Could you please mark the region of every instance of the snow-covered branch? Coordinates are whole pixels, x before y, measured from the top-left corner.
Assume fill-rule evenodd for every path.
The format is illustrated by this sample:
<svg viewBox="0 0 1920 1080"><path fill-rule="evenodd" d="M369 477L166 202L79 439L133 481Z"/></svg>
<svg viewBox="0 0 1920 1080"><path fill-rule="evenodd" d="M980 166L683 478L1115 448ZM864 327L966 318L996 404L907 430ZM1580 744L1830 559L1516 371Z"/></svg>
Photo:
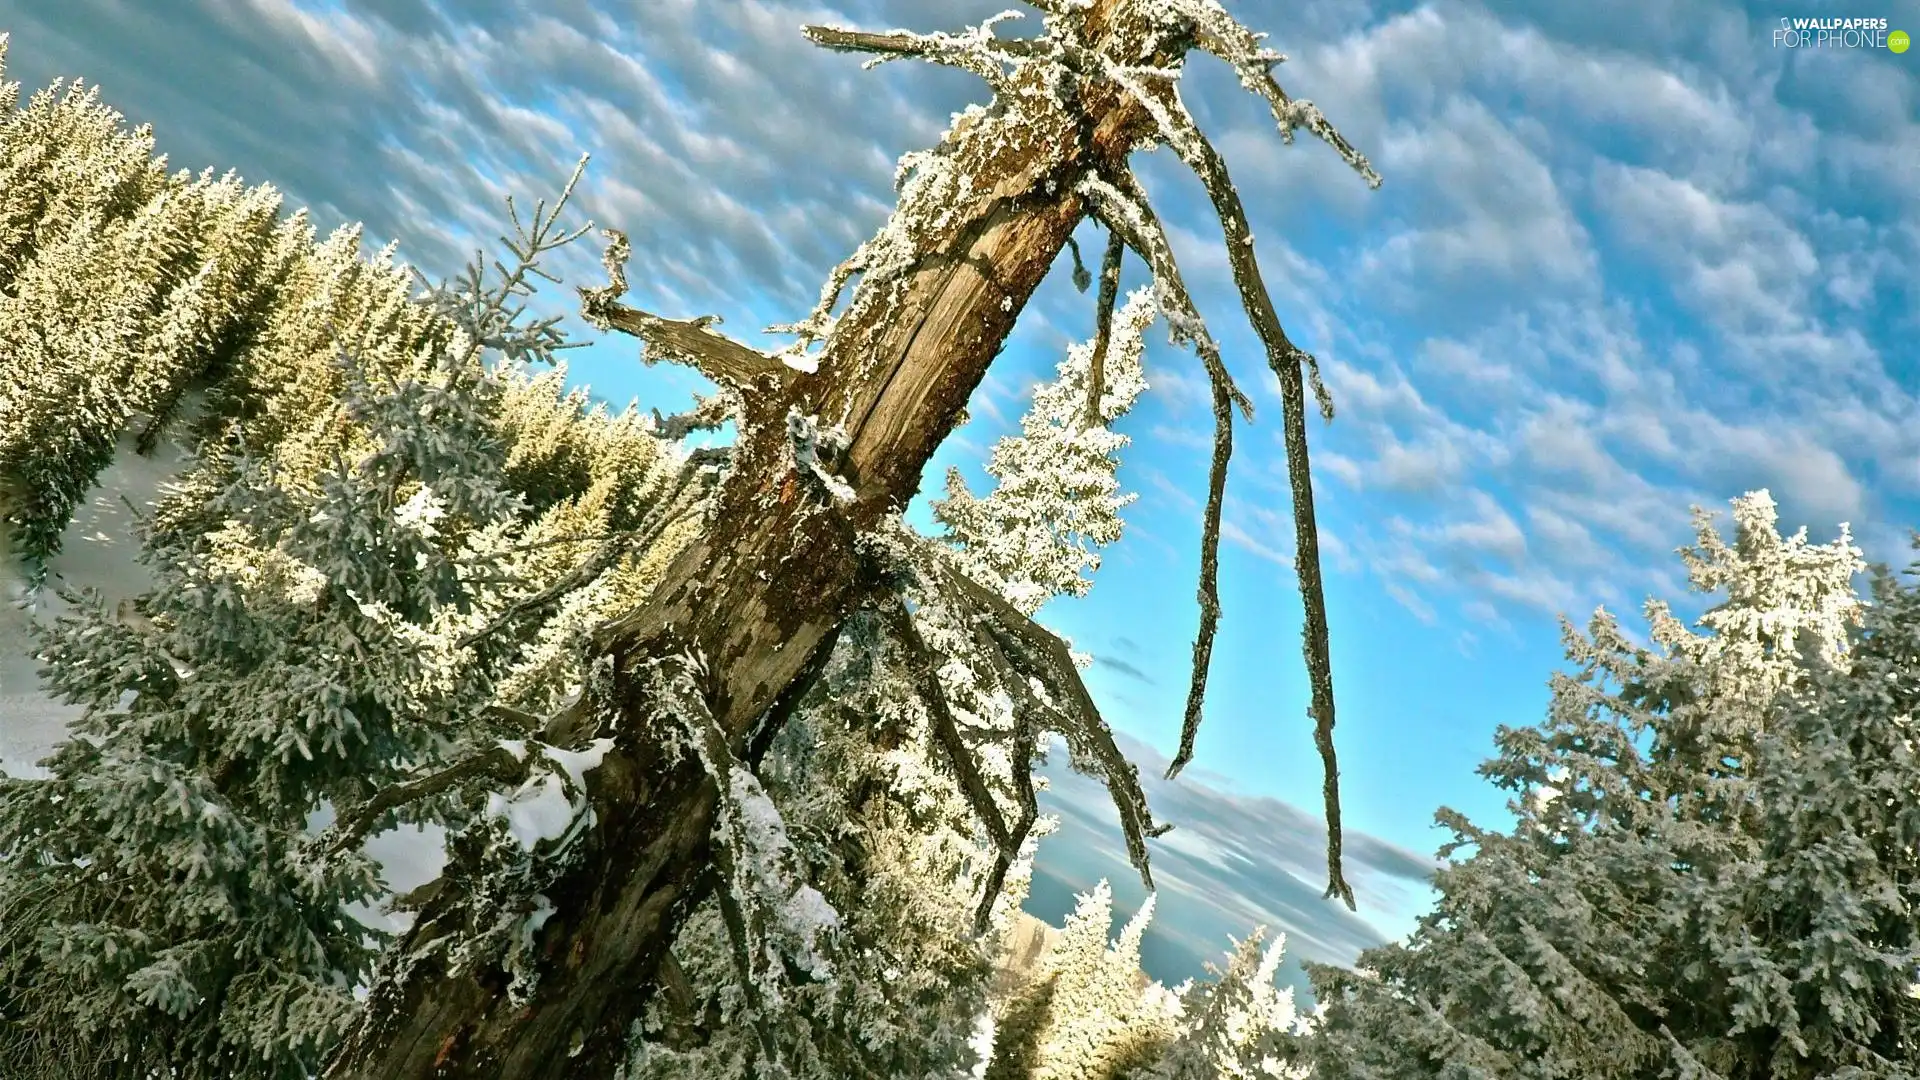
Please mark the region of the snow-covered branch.
<svg viewBox="0 0 1920 1080"><path fill-rule="evenodd" d="M1291 98L1276 82L1271 71L1285 56L1260 44L1266 35L1253 32L1231 16L1216 0L1170 0L1193 20L1196 42L1204 50L1229 64L1243 87L1267 102L1283 140L1291 143L1295 127L1303 127L1334 149L1373 188L1377 189L1383 181L1367 159L1338 132L1311 101Z"/></svg>
<svg viewBox="0 0 1920 1080"><path fill-rule="evenodd" d="M1077 769L1103 778L1114 801L1132 863L1149 889L1152 882L1145 840L1167 830L1154 824L1135 767L1120 751L1089 693L1065 642L1030 619L999 594L981 585L936 557L931 560L941 592L960 609L966 622L990 636L1011 670L1007 688L1028 704L1030 712L1051 716L1052 726L1067 738ZM1037 685L1049 698L1044 703L1034 691Z"/></svg>
<svg viewBox="0 0 1920 1080"><path fill-rule="evenodd" d="M923 33L903 30L865 32L820 25L808 25L802 30L813 43L838 51L874 54L863 66L869 68L894 60L911 57L958 68L980 76L997 90L1003 89L1008 66L1047 48L1044 39L998 39L992 31L996 23L1021 18L1020 12L1004 11L957 35L943 32Z"/></svg>
<svg viewBox="0 0 1920 1080"><path fill-rule="evenodd" d="M770 378L778 386L794 376L792 369L775 358L711 330L719 321L718 316L703 316L690 320L672 320L618 303L627 286L623 265L630 252L626 236L615 229L601 230L610 242L604 258L611 284L603 287L578 287L582 317L597 329L626 333L643 341L649 364L663 360L690 366L716 383L745 391Z"/></svg>
<svg viewBox="0 0 1920 1080"><path fill-rule="evenodd" d="M408 805L445 793L474 780L489 779L502 783L517 783L526 780L528 769L524 746L501 744L423 777L382 788L364 802L344 812L330 829L325 847L335 855L357 848L387 815Z"/></svg>
<svg viewBox="0 0 1920 1080"><path fill-rule="evenodd" d="M714 395L696 396L695 408L669 416L662 415L657 408L652 410L651 417L654 435L664 441L678 442L693 432L715 430L734 419L738 412L740 404L738 395L724 386Z"/></svg>

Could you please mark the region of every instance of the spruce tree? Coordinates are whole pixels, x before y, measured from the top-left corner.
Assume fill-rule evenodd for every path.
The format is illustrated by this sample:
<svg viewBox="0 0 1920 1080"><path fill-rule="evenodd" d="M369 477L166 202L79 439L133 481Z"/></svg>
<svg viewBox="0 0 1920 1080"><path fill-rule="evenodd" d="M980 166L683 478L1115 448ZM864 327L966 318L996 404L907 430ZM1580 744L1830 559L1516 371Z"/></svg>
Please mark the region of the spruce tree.
<svg viewBox="0 0 1920 1080"><path fill-rule="evenodd" d="M1658 602L1647 605L1656 651L1635 647L1603 610L1586 636L1566 632L1576 674L1555 676L1548 720L1532 728L1499 729L1497 756L1481 771L1513 792L1517 827L1509 834L1479 828L1448 810L1438 816L1457 836L1442 854L1473 848L1436 877L1441 900L1408 942L1369 950L1355 972L1310 967L1328 1018L1314 1044L1322 1076L1682 1075L1746 1080L1778 1074L1771 1047L1783 1035L1759 944L1775 936L1776 913L1759 906L1755 883L1772 878L1766 851L1782 841L1768 763L1804 750L1781 711L1802 708L1817 672L1843 664L1861 606L1851 581L1863 565L1846 532L1825 546L1778 534L1773 501L1760 491L1736 500L1731 544L1697 514L1698 546L1683 553L1696 588L1726 595L1690 629ZM1843 1063L1830 1057L1799 1062L1811 1077Z"/></svg>
<svg viewBox="0 0 1920 1080"><path fill-rule="evenodd" d="M1178 1032L1159 1059L1143 1076L1143 1080L1304 1080L1313 1074L1303 1060L1302 1037L1312 1030L1316 1016L1297 1012L1292 989L1277 987L1275 980L1284 949L1284 934L1263 947L1264 928L1256 928L1248 937L1234 943L1224 969L1208 963L1209 980L1187 982L1174 991L1181 1014Z"/></svg>
<svg viewBox="0 0 1920 1080"><path fill-rule="evenodd" d="M1154 911L1152 895L1126 924L1117 940L1110 941L1112 902L1109 884L1103 879L1089 891L1076 897L1076 907L1066 920L1059 938L1043 959L1032 983L1005 1005L998 1027L993 1059L985 1073L986 1080L1107 1080L1136 1074L1159 1059L1173 1039L1180 1010L1179 1001L1142 975L1139 954L1141 939Z"/></svg>
<svg viewBox="0 0 1920 1080"><path fill-rule="evenodd" d="M535 516L506 484L505 385L521 387L521 420L542 400L523 372L562 343L549 324L519 325L514 288L483 289L476 273L466 291L427 297L426 316L451 321L443 342L409 361L365 365L343 352L335 376L345 393L328 410L326 429L341 432L328 466L306 475L256 453L241 433L215 445L148 525L144 557L158 584L135 602L112 607L75 595L76 612L43 629L40 645L48 688L86 711L45 765L49 778L0 785L0 985L0 1039L13 1067L33 1075L303 1078L314 1072L357 1008L383 937L348 918L346 905L381 901L384 890L358 841L397 818L380 796L447 757L525 731L514 710L493 707L547 618L621 559L580 572L554 549L601 547L609 513L591 490ZM514 796L475 805L450 788L444 799L409 802L406 815L456 825L491 816L493 829L513 834L539 806ZM557 243L536 227L520 269ZM547 407L584 423L573 403L548 398ZM507 354L490 366L482 340ZM315 814L344 819L316 832Z"/></svg>

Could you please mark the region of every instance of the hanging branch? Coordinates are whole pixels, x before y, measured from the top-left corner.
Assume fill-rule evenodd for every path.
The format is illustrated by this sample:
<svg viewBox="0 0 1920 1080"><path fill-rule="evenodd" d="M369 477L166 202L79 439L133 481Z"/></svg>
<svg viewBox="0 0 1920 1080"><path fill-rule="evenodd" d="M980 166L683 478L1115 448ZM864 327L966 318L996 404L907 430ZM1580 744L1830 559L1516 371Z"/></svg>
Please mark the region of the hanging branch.
<svg viewBox="0 0 1920 1080"><path fill-rule="evenodd" d="M1221 611L1218 598L1218 551L1225 482L1232 449L1232 404L1238 401L1247 420L1252 420L1251 405L1232 384L1218 350L1184 284L1163 227L1130 173L1121 173L1111 182L1090 176L1081 186L1116 236L1122 236L1151 267L1171 327L1178 338L1190 343L1201 357L1210 378L1215 426L1208 497L1202 525L1201 568L1197 591L1200 619L1194 646L1189 689L1178 748L1166 774L1172 780L1191 760L1201 721L1214 641Z"/></svg>
<svg viewBox="0 0 1920 1080"><path fill-rule="evenodd" d="M1252 422L1255 413L1250 399L1237 387L1224 365L1220 351L1191 298L1159 220L1130 173L1122 169L1110 178L1088 174L1076 188L1092 205L1095 216L1123 239L1150 267L1157 300L1176 342L1190 345L1202 361L1210 378L1222 384L1247 421Z"/></svg>
<svg viewBox="0 0 1920 1080"><path fill-rule="evenodd" d="M879 605L880 618L906 653L906 663L916 690L929 714L936 739L946 756L964 796L1003 857L1010 858L1018 851L1018 841L1011 839L1007 826L974 760L970 749L964 743L934 666L934 654L921 635L903 600Z"/></svg>
<svg viewBox="0 0 1920 1080"><path fill-rule="evenodd" d="M1203 516L1200 571L1196 594L1201 619L1194 643L1189 690L1178 749L1165 775L1172 780L1191 760L1201 720L1214 643L1221 612L1218 596L1218 559L1225 484L1232 451L1232 413L1230 399L1218 380L1211 384L1214 438L1208 481L1208 494Z"/></svg>
<svg viewBox="0 0 1920 1080"><path fill-rule="evenodd" d="M1067 246L1071 253L1074 266L1072 273L1072 282L1077 292L1084 294L1092 283L1093 279L1092 275L1086 268L1081 250L1075 238L1070 235L1067 239Z"/></svg>
<svg viewBox="0 0 1920 1080"><path fill-rule="evenodd" d="M1074 752L1076 770L1103 778L1116 807L1131 862L1148 888L1153 888L1145 839L1167 831L1154 825L1135 767L1119 750L1110 730L1087 690L1068 649L1058 637L1032 621L998 593L983 586L940 559L931 560L942 592L956 607L959 614L992 637L1011 670L1005 681L1010 690L1032 702L1031 712L1050 714ZM1054 701L1048 708L1031 696L1030 682L1036 679Z"/></svg>
<svg viewBox="0 0 1920 1080"><path fill-rule="evenodd" d="M1125 244L1118 231L1109 228L1107 246L1104 253L1100 277L1100 287L1096 303L1096 330L1091 353L1083 427L1092 428L1101 423L1101 400L1105 391L1105 363L1109 342Z"/></svg>
<svg viewBox="0 0 1920 1080"><path fill-rule="evenodd" d="M1135 86L1161 136L1201 179L1221 223L1229 262L1245 312L1261 341L1281 389L1283 434L1292 499L1296 538L1295 566L1304 605L1303 649L1310 683L1310 715L1314 721L1315 742L1323 763L1323 794L1328 825L1328 896L1341 898L1351 910L1356 904L1343 872L1337 758L1332 736L1335 716L1327 622L1305 423L1304 369L1311 370L1323 417L1330 420L1334 409L1317 374L1317 362L1289 339L1276 312L1253 251L1253 234L1223 158L1200 130L1178 94L1177 86L1170 79L1156 93ZM1350 161L1375 183L1379 178L1349 146Z"/></svg>
<svg viewBox="0 0 1920 1080"><path fill-rule="evenodd" d="M764 910L748 910L740 901L745 869L741 861L752 856L745 849L745 832L729 802L732 770L744 767L733 754L725 732L719 728L692 678L695 664L683 659L672 672L656 671L654 689L675 703L674 716L680 723L679 735L699 762L713 788L719 809L709 853L719 884L713 889L728 937L732 962L747 1005L748 1021L757 1038L759 1051L771 1075L784 1075L777 1039L772 1029L770 1007L777 1006L777 988L769 983L770 970L759 963L769 952Z"/></svg>
<svg viewBox="0 0 1920 1080"><path fill-rule="evenodd" d="M1005 884L1006 876L1038 819L1038 806L1031 779L1031 765L1037 749L1036 725L1023 723L1017 726L1013 756L1015 789L1020 798L1021 810L1009 837L1011 848L997 854L993 866L983 884L982 896L975 913L974 930L976 936L984 934L990 923L993 906Z"/></svg>

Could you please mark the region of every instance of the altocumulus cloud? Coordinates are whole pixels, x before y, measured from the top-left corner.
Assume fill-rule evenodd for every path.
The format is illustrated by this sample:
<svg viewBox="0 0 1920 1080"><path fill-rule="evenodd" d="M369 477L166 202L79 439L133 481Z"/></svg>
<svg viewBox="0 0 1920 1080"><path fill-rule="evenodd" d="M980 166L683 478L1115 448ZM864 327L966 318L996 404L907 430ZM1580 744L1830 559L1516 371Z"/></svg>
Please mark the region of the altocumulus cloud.
<svg viewBox="0 0 1920 1080"><path fill-rule="evenodd" d="M1196 64L1188 92L1241 178L1274 288L1296 337L1322 356L1344 413L1323 439L1328 474L1346 489L1322 517L1361 570L1390 582L1418 613L1449 606L1469 617L1581 607L1671 582L1648 570L1684 532L1687 503L1720 504L1744 487L1773 486L1791 524L1851 519L1879 557L1899 557L1898 530L1920 492L1920 397L1894 343L1912 328L1920 239L1920 92L1914 72L1890 56L1770 50L1763 17L1716 0L1665 3L1656 33L1635 4L1461 3L1354 5L1318 0L1268 18L1293 59L1287 69L1380 164L1390 184L1369 196L1330 154L1282 152L1264 114L1216 65ZM739 335L804 310L825 270L882 221L896 156L931 140L951 112L983 96L971 76L907 64L872 72L804 43L797 28L810 20L952 29L997 11L1004 0L843 0L837 3L533 0L182 0L159 7L111 0L0 1L0 23L16 33L12 73L34 87L60 74L106 79L111 100L137 118L159 120L161 145L179 165L221 164L274 182L326 224L355 219L431 272L451 271L492 228L503 194L549 192L579 151L596 157L579 209L633 236L635 276L658 307L725 314ZM1262 387L1254 344L1232 315L1216 228L1173 161L1145 161L1180 254L1247 385ZM1249 467L1228 511L1232 543L1283 562L1285 485ZM1489 500L1531 541L1576 536L1576 543L1478 544ZM1077 299L1059 287L1044 289L1034 313L1042 324ZM593 277L591 249L556 266L569 281ZM1270 428L1255 430L1249 456L1277 459ZM1170 451L1192 436L1161 423Z"/></svg>

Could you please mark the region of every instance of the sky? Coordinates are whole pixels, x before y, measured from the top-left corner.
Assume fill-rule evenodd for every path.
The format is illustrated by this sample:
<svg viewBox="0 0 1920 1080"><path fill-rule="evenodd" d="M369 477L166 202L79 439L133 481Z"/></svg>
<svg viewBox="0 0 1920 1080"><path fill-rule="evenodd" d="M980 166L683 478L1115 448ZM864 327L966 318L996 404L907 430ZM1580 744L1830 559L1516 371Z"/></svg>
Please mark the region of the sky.
<svg viewBox="0 0 1920 1080"><path fill-rule="evenodd" d="M1309 138L1289 147L1221 65L1196 59L1183 90L1238 181L1281 320L1323 366L1339 415L1309 428L1332 639L1344 812L1369 930L1394 935L1410 927L1442 804L1498 825L1507 796L1475 776L1497 726L1539 721L1561 655L1559 618L1583 623L1598 604L1629 617L1649 595L1688 604L1676 548L1690 540L1689 512L1764 486L1780 501L1784 525L1826 540L1846 521L1871 558L1905 565L1920 493L1920 51L1781 46L1783 17L1868 17L1920 34L1920 2L1804 0L1765 6L1698 0L1269 4L1227 5L1289 58L1277 74L1291 93L1314 100L1386 178L1376 192ZM0 1L9 76L35 89L57 76L84 75L182 167L219 166L274 185L326 227L353 220L434 276L445 276L503 227L502 197L554 193L581 152L593 157L570 220L620 228L633 238L633 304L667 315L719 314L733 336L772 346L758 328L804 315L827 271L885 220L897 157L935 142L953 112L988 95L973 76L899 62L864 72L858 59L808 46L802 23L959 30L1013 0L844 0L810 5L733 0L338 0ZM1192 777L1157 786L1161 816L1197 838L1176 861L1189 900L1218 886L1219 844L1317 890L1322 870L1298 848L1319 813L1320 765L1311 740L1276 389L1238 305L1204 193L1168 152L1135 157L1199 304L1260 415L1238 433L1223 530L1220 638ZM1171 754L1185 700L1210 416L1197 361L1156 334L1121 476L1140 495L1088 598L1051 604L1041 618L1097 658L1088 681L1110 721L1142 756ZM974 480L991 442L1014 429L1029 389L1093 323L1092 300L1072 290L1064 262L1035 297L960 428L929 469L930 491L950 464ZM641 366L632 340L605 340L570 354L572 376L611 401L682 408L701 384L685 372ZM1291 919L1331 949L1356 929L1330 903L1301 915L1280 885L1244 881L1264 917ZM1096 803L1051 803L1085 832L1055 859L1077 888L1100 869ZM589 237L550 266L569 283L598 284L598 241ZM1160 916L1177 930L1209 923L1163 899Z"/></svg>

